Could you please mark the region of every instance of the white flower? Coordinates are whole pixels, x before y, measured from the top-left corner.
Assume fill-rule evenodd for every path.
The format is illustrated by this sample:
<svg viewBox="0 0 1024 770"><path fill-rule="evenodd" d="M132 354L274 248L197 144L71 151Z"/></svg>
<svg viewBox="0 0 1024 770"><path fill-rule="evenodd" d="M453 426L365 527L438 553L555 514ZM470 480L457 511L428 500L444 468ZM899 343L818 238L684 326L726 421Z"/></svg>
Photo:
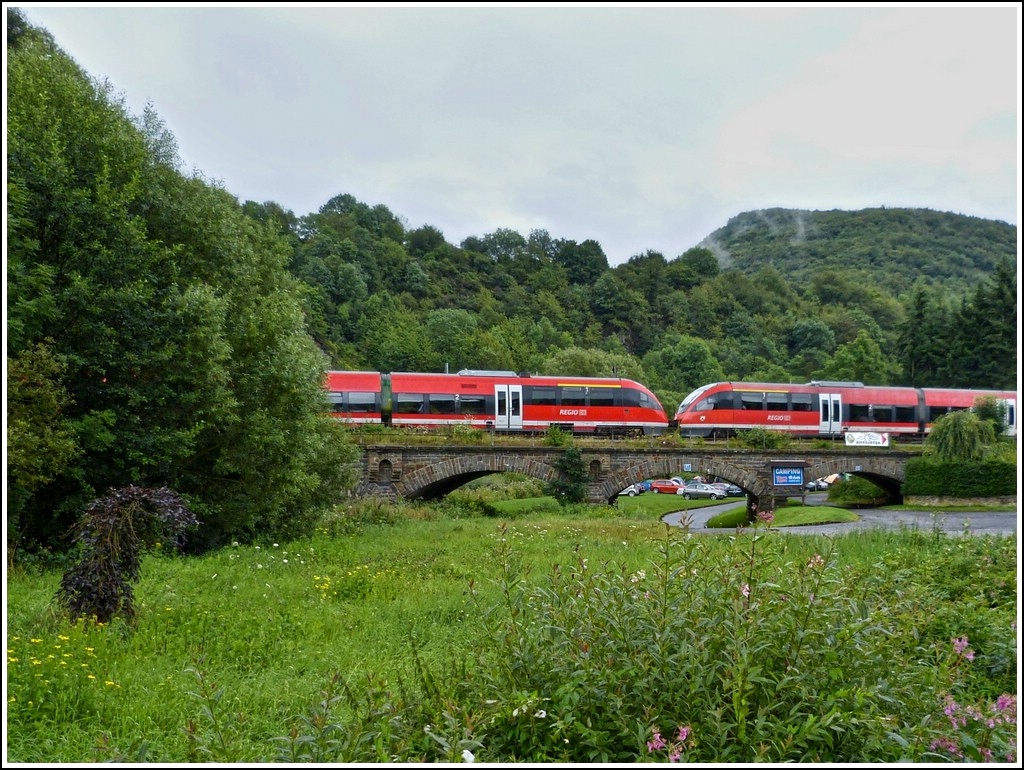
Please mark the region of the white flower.
<svg viewBox="0 0 1024 770"><path fill-rule="evenodd" d="M466 749L462 751L462 757L465 763L472 763L476 760L473 754L470 750Z"/></svg>
<svg viewBox="0 0 1024 770"><path fill-rule="evenodd" d="M534 715L535 718L542 719L546 718L547 715L545 710L542 709L535 712Z"/></svg>

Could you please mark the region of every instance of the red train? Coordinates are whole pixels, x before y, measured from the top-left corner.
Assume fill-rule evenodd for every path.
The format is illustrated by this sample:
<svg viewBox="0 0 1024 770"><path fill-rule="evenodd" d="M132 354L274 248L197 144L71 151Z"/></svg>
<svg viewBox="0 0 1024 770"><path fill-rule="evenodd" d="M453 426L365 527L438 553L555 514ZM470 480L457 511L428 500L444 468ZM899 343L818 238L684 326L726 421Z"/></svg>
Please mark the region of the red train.
<svg viewBox="0 0 1024 770"><path fill-rule="evenodd" d="M848 432L866 431L924 436L938 417L951 411L972 409L978 396L992 395L1005 406L1007 435L1016 436L1016 392L982 390L871 386L858 382L813 381L806 384L723 382L705 385L689 394L681 403L674 418L682 436L723 437L754 428L767 428L802 436L839 437Z"/></svg>
<svg viewBox="0 0 1024 770"><path fill-rule="evenodd" d="M385 373L361 371L328 371L326 378L326 390L335 417L354 423L375 423L422 428L461 425L504 432L546 432L552 425L579 434L638 434L659 435L668 428L668 415L654 394L644 386L630 379L531 375L505 371L462 370L456 374L424 373Z"/></svg>

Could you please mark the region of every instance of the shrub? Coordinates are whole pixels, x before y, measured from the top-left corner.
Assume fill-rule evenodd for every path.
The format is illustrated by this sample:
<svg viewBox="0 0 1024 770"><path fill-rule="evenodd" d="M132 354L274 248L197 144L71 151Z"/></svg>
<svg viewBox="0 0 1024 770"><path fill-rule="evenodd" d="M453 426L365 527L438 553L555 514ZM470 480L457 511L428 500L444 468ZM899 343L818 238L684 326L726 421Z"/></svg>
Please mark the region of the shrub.
<svg viewBox="0 0 1024 770"><path fill-rule="evenodd" d="M755 449L768 450L775 450L784 449L791 445L792 441L791 437L784 432L757 427L746 431L740 431L738 435L744 445Z"/></svg>
<svg viewBox="0 0 1024 770"><path fill-rule="evenodd" d="M612 564L592 565L578 547L572 564L555 567L542 585L528 585L506 537L502 542L504 606L490 613L493 655L482 667L489 679L483 696L491 707L477 734L492 756L530 762L635 762L655 750L683 750L689 762L896 761L922 752L914 730L940 696L942 682L924 649L900 655L891 645L900 608L876 601L870 575L858 578L839 572L829 552L794 561L782 557L783 538L767 535L735 538L726 558L713 558L713 543L709 538L668 534L659 561L645 571ZM673 745L654 737L685 728Z"/></svg>
<svg viewBox="0 0 1024 770"><path fill-rule="evenodd" d="M184 544L184 531L200 524L180 496L168 489L130 486L120 489L111 489L106 497L96 500L88 506L76 529L75 541L80 550L80 562L64 574L56 599L65 608L73 621L85 617L106 624L119 615L130 621L134 615L132 584L139 579L142 552L145 547L161 548L165 542L179 551Z"/></svg>
<svg viewBox="0 0 1024 770"><path fill-rule="evenodd" d="M560 505L564 506L582 503L586 498L586 485L589 477L579 449L573 446L569 446L555 463L555 467L560 471L560 477L549 483L546 488L546 493L556 499Z"/></svg>

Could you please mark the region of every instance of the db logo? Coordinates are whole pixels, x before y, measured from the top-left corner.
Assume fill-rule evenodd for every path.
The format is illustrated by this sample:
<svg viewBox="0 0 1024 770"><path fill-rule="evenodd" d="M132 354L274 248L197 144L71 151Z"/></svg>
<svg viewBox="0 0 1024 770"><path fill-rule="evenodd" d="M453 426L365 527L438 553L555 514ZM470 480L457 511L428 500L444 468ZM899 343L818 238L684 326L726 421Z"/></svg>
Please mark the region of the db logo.
<svg viewBox="0 0 1024 770"><path fill-rule="evenodd" d="M706 416L702 415L700 418L701 423L702 422L706 420Z"/></svg>

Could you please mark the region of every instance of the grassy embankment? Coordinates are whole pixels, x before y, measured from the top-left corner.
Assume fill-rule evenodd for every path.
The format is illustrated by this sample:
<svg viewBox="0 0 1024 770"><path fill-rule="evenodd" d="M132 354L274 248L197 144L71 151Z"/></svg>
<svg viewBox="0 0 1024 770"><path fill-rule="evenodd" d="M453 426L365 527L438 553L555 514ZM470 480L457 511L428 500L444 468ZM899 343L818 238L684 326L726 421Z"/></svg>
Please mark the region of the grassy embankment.
<svg viewBox="0 0 1024 770"><path fill-rule="evenodd" d="M193 559L148 555L136 590L137 622L99 627L67 623L53 601L61 574L13 569L7 578L7 761L80 762L114 758L155 762L308 760L337 761L456 761L468 750L480 761L634 761L644 758L655 730L686 724L695 736L677 747L692 761L772 760L887 761L925 757L934 739L1004 750L1002 733L943 728L944 691L989 712L997 696L1015 690L1015 542L1010 538L951 538L928 532L868 533L832 538L763 538L764 529L692 539L660 522L661 508L687 502L645 495L609 506L560 509L531 501L484 515L457 495L444 506L394 507L365 502L335 514L314 537L291 543L240 545ZM951 650L951 640L969 638L973 665ZM803 639L797 656L790 635ZM741 675L743 702L734 700Z"/></svg>

